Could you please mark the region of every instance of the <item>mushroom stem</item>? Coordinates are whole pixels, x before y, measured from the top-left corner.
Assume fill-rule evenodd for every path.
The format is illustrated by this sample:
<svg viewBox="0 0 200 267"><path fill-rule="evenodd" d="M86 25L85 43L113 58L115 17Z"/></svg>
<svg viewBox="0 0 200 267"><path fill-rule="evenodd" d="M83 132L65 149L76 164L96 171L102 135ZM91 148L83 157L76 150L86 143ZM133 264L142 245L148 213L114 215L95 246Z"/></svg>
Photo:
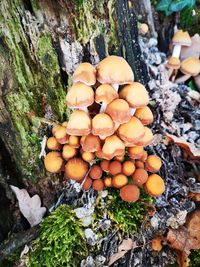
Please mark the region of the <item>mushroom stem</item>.
<svg viewBox="0 0 200 267"><path fill-rule="evenodd" d="M174 69L174 72L172 76L171 77L171 81L174 82L176 78L178 72L177 68L175 71Z"/></svg>
<svg viewBox="0 0 200 267"><path fill-rule="evenodd" d="M119 84L112 84L112 86L116 91L117 92L118 92L119 86Z"/></svg>
<svg viewBox="0 0 200 267"><path fill-rule="evenodd" d="M168 73L168 75L169 81L171 76L172 76L174 69L173 68L169 68Z"/></svg>
<svg viewBox="0 0 200 267"><path fill-rule="evenodd" d="M173 49L172 57L174 57L179 58L181 50L181 45L175 45Z"/></svg>
<svg viewBox="0 0 200 267"><path fill-rule="evenodd" d="M83 107L78 107L78 109L86 112L87 113L89 113L87 106L81 106Z"/></svg>
<svg viewBox="0 0 200 267"><path fill-rule="evenodd" d="M136 110L136 108L130 108L130 115L133 116Z"/></svg>
<svg viewBox="0 0 200 267"><path fill-rule="evenodd" d="M99 113L104 113L105 109L106 111L107 104L103 102L102 101L101 107Z"/></svg>
<svg viewBox="0 0 200 267"><path fill-rule="evenodd" d="M182 83L189 79L191 76L192 75L188 75L186 74L181 77L175 80L175 83Z"/></svg>

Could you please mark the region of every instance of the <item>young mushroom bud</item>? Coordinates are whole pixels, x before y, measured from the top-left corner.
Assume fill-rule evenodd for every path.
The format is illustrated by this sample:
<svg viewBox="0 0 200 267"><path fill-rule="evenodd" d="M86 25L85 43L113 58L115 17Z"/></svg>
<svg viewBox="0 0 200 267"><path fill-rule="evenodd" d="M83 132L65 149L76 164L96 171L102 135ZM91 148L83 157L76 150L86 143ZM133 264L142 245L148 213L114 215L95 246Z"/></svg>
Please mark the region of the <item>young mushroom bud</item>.
<svg viewBox="0 0 200 267"><path fill-rule="evenodd" d="M158 172L160 170L162 163L161 159L159 159L161 158L155 155L150 155L149 157L148 155L145 165L146 169L151 172Z"/></svg>
<svg viewBox="0 0 200 267"><path fill-rule="evenodd" d="M83 151L83 153L81 155L83 160L84 160L89 163L93 161L95 157L94 153L90 152L87 152Z"/></svg>
<svg viewBox="0 0 200 267"><path fill-rule="evenodd" d="M139 186L141 186L146 183L147 179L148 179L148 175L147 171L142 168L137 168L139 169L136 169L132 176L132 178L135 184Z"/></svg>
<svg viewBox="0 0 200 267"><path fill-rule="evenodd" d="M61 144L66 144L68 141L69 137L66 132L66 127L62 126L60 126L54 133L54 135L57 141Z"/></svg>
<svg viewBox="0 0 200 267"><path fill-rule="evenodd" d="M115 161L110 162L109 167L109 172L111 175L115 175L121 173L122 171L122 164L118 161L115 160Z"/></svg>
<svg viewBox="0 0 200 267"><path fill-rule="evenodd" d="M130 158L135 159L140 159L143 155L144 151L143 146L135 146L131 147L128 147L128 153L130 157Z"/></svg>
<svg viewBox="0 0 200 267"><path fill-rule="evenodd" d="M144 135L135 143L139 146L147 146L151 144L153 140L153 134L151 130L149 128L145 127L144 128Z"/></svg>
<svg viewBox="0 0 200 267"><path fill-rule="evenodd" d="M95 180L94 180L92 184L93 189L97 191L100 191L104 189L104 184L103 180L99 179Z"/></svg>
<svg viewBox="0 0 200 267"><path fill-rule="evenodd" d="M120 188L124 186L128 183L128 179L127 176L126 176L123 174L118 174L114 176L112 180L112 185L116 188Z"/></svg>
<svg viewBox="0 0 200 267"><path fill-rule="evenodd" d="M96 165L93 165L90 170L89 175L91 178L95 180L96 179L100 179L102 176L103 172L100 166Z"/></svg>
<svg viewBox="0 0 200 267"><path fill-rule="evenodd" d="M84 62L85 63L81 63L75 71L73 75L73 82L75 83L80 82L85 84L89 86L91 86L95 84L96 82L96 70L90 63Z"/></svg>
<svg viewBox="0 0 200 267"><path fill-rule="evenodd" d="M152 123L153 121L153 114L149 107L147 106L145 107L136 109L136 110L134 114L135 117L139 119L142 123L144 125L148 125Z"/></svg>
<svg viewBox="0 0 200 267"><path fill-rule="evenodd" d="M79 82L72 85L72 86L68 92L66 97L67 105L68 107L82 110L86 112L88 112L88 108L87 107L93 104L94 100L94 92L92 88L91 87Z"/></svg>
<svg viewBox="0 0 200 267"><path fill-rule="evenodd" d="M97 114L92 120L92 134L94 135L98 135L102 140L109 136L110 136L114 133L115 129L114 128L114 124L110 116L104 113L99 113L101 114Z"/></svg>
<svg viewBox="0 0 200 267"><path fill-rule="evenodd" d="M133 162L129 160L128 160L124 162L122 166L122 173L127 176L129 176L133 174L135 170L135 166L134 162Z"/></svg>
<svg viewBox="0 0 200 267"><path fill-rule="evenodd" d="M77 136L75 136L71 135L70 137L69 135L68 144L75 148L79 148L80 146L80 138Z"/></svg>
<svg viewBox="0 0 200 267"><path fill-rule="evenodd" d="M139 25L139 33L143 35L144 35L148 32L149 28L147 24L146 23L142 23L140 24Z"/></svg>
<svg viewBox="0 0 200 267"><path fill-rule="evenodd" d="M104 183L105 187L112 187L112 178L108 176L104 178Z"/></svg>
<svg viewBox="0 0 200 267"><path fill-rule="evenodd" d="M151 196L155 196L156 197L161 195L165 190L165 185L163 180L160 176L156 174L153 174L149 176L147 181L145 185L145 189Z"/></svg>
<svg viewBox="0 0 200 267"><path fill-rule="evenodd" d="M95 92L95 102L101 104L101 108L99 112L101 113L105 111L108 104L119 97L118 94L112 86L108 84L103 84L98 87Z"/></svg>
<svg viewBox="0 0 200 267"><path fill-rule="evenodd" d="M109 167L110 161L106 160L102 160L100 164L101 168L104 172L109 172Z"/></svg>
<svg viewBox="0 0 200 267"><path fill-rule="evenodd" d="M139 199L140 195L140 193L139 188L135 185L130 184L126 185L120 189L120 196L123 201L130 202L135 202Z"/></svg>
<svg viewBox="0 0 200 267"><path fill-rule="evenodd" d="M81 145L83 150L89 152L95 152L100 150L101 148L101 141L99 137L91 134L90 134L86 136L85 135L84 141L82 138L81 141Z"/></svg>
<svg viewBox="0 0 200 267"><path fill-rule="evenodd" d="M70 179L78 181L82 180L86 175L88 170L88 163L79 158L71 158L73 159L69 159L65 166L65 176L69 178Z"/></svg>
<svg viewBox="0 0 200 267"><path fill-rule="evenodd" d="M134 76L133 72L131 68L125 59L121 57L112 55L113 56L109 56L101 61L97 66L97 80L102 84L112 84L112 85L118 93L118 86L124 84L128 84L134 81Z"/></svg>
<svg viewBox="0 0 200 267"><path fill-rule="evenodd" d="M79 110L76 110L70 115L69 120L67 127L67 130L66 130L69 135L73 135L77 136L88 135L91 131L91 119L87 113L83 111Z"/></svg>
<svg viewBox="0 0 200 267"><path fill-rule="evenodd" d="M113 135L111 136L106 138L105 141L105 142L102 148L102 154L103 158L109 160L116 156L120 155L124 155L125 151L125 146L123 142L122 142L120 138L115 135Z"/></svg>
<svg viewBox="0 0 200 267"><path fill-rule="evenodd" d="M82 188L83 190L87 190L91 188L92 184L92 179L88 177L87 177L84 182L83 181Z"/></svg>
<svg viewBox="0 0 200 267"><path fill-rule="evenodd" d="M62 156L66 161L70 159L71 158L72 158L76 155L77 151L75 148L69 145L64 145L63 147Z"/></svg>
<svg viewBox="0 0 200 267"><path fill-rule="evenodd" d="M48 137L47 143L48 144L46 144L48 149L53 150L60 150L62 148L61 144L57 141L55 137L50 137L49 139Z"/></svg>
<svg viewBox="0 0 200 267"><path fill-rule="evenodd" d="M172 54L172 58L173 57L179 58L181 50L181 46L191 46L191 39L187 31L185 32L182 31L184 30L178 30L174 35L172 39L172 43L174 46Z"/></svg>
<svg viewBox="0 0 200 267"><path fill-rule="evenodd" d="M63 160L60 152L58 152L52 151L54 152L49 152L44 159L44 164L47 171L53 173L57 173L61 172L64 162Z"/></svg>

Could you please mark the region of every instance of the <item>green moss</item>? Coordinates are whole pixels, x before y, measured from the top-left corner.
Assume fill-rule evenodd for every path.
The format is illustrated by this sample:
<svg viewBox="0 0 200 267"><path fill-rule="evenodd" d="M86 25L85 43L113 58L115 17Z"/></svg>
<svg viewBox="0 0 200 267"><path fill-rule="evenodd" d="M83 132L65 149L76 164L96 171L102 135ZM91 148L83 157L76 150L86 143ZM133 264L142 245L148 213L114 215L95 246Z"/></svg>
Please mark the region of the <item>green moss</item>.
<svg viewBox="0 0 200 267"><path fill-rule="evenodd" d="M40 235L33 243L33 249L30 253L28 266L33 267L35 266L40 267L72 267L79 266L81 259L87 256L87 249L86 244L80 222L76 220L74 216L74 212L66 205L61 205L48 217L42 222L41 227L41 231Z"/></svg>
<svg viewBox="0 0 200 267"><path fill-rule="evenodd" d="M18 261L20 257L21 249L19 249L9 256L3 259L0 259L0 266L5 267L10 267L17 266L15 265L17 261Z"/></svg>
<svg viewBox="0 0 200 267"><path fill-rule="evenodd" d="M189 257L190 261L189 262L189 267L199 267L200 265L200 250L191 250L191 253Z"/></svg>

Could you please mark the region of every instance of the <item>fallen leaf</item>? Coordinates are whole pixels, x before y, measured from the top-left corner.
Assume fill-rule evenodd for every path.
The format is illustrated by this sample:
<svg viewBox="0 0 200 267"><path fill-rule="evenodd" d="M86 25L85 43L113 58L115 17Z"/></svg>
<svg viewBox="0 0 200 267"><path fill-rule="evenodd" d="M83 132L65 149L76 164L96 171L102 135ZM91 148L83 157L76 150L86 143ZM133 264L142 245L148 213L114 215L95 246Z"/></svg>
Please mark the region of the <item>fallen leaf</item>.
<svg viewBox="0 0 200 267"><path fill-rule="evenodd" d="M187 58L193 56L191 57L195 57L199 58L200 54L200 38L199 34L195 34L191 39L192 43L191 46L187 47L186 46L182 46L180 56L180 60L182 61Z"/></svg>
<svg viewBox="0 0 200 267"><path fill-rule="evenodd" d="M111 265L119 259L121 258L130 250L137 247L136 243L130 238L126 239L124 239L121 244L120 244L118 248L118 252L112 255L110 258L108 265L109 266Z"/></svg>
<svg viewBox="0 0 200 267"><path fill-rule="evenodd" d="M156 236L155 238L151 240L151 246L154 251L158 251L158 252L162 250L162 240L163 240L162 236Z"/></svg>
<svg viewBox="0 0 200 267"><path fill-rule="evenodd" d="M30 197L26 189L20 189L17 187L10 185L11 188L15 194L18 201L20 210L26 219L27 219L31 226L32 227L40 223L46 211L46 209L45 207L41 207L41 201L39 196L37 195L32 196L34 197Z"/></svg>
<svg viewBox="0 0 200 267"><path fill-rule="evenodd" d="M183 137L177 137L174 135L167 134L167 137L168 141L172 141L176 144L181 147L186 151L190 158L198 161L200 160L200 149L196 147L195 146L195 145L186 141L185 140Z"/></svg>

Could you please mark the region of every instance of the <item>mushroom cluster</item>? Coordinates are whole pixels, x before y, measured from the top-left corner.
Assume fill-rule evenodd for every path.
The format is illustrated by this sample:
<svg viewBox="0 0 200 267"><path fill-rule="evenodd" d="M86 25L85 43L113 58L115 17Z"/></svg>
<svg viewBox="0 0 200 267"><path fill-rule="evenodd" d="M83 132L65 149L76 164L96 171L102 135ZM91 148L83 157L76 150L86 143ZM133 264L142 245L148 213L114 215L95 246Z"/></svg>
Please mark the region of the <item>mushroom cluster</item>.
<svg viewBox="0 0 200 267"><path fill-rule="evenodd" d="M95 68L89 63L81 63L74 73L73 78L73 84L67 94L66 98L67 106L73 110L68 121L56 126L52 127L52 136L47 141L47 148L51 151L45 156L44 163L46 170L53 173L64 172L65 179L71 179L81 183L82 189L87 190L91 187L95 190L99 191L107 187L113 187L119 189L122 200L129 202L134 202L138 200L140 195L140 189L144 188L146 192L153 196L159 196L165 191L165 185L163 179L155 173L159 171L162 165L161 160L157 155L148 155L144 148L151 144L153 137L152 130L146 126L153 122L153 114L148 106L149 98L148 93L144 86L138 82L134 82L134 75L130 66L123 57L115 56L108 56L99 63Z"/></svg>
<svg viewBox="0 0 200 267"><path fill-rule="evenodd" d="M195 77L199 76L200 72L200 62L199 58L200 54L200 37L197 33L192 37L190 37L188 31L179 30L177 31L176 31L172 39L172 44L173 48L172 55L168 60L167 65L166 65L169 70L168 73L169 79L176 82L177 83L185 82L187 80L191 77ZM184 74L175 80L175 79L177 75L179 69L181 71L179 72ZM184 55L189 55L185 57Z"/></svg>

